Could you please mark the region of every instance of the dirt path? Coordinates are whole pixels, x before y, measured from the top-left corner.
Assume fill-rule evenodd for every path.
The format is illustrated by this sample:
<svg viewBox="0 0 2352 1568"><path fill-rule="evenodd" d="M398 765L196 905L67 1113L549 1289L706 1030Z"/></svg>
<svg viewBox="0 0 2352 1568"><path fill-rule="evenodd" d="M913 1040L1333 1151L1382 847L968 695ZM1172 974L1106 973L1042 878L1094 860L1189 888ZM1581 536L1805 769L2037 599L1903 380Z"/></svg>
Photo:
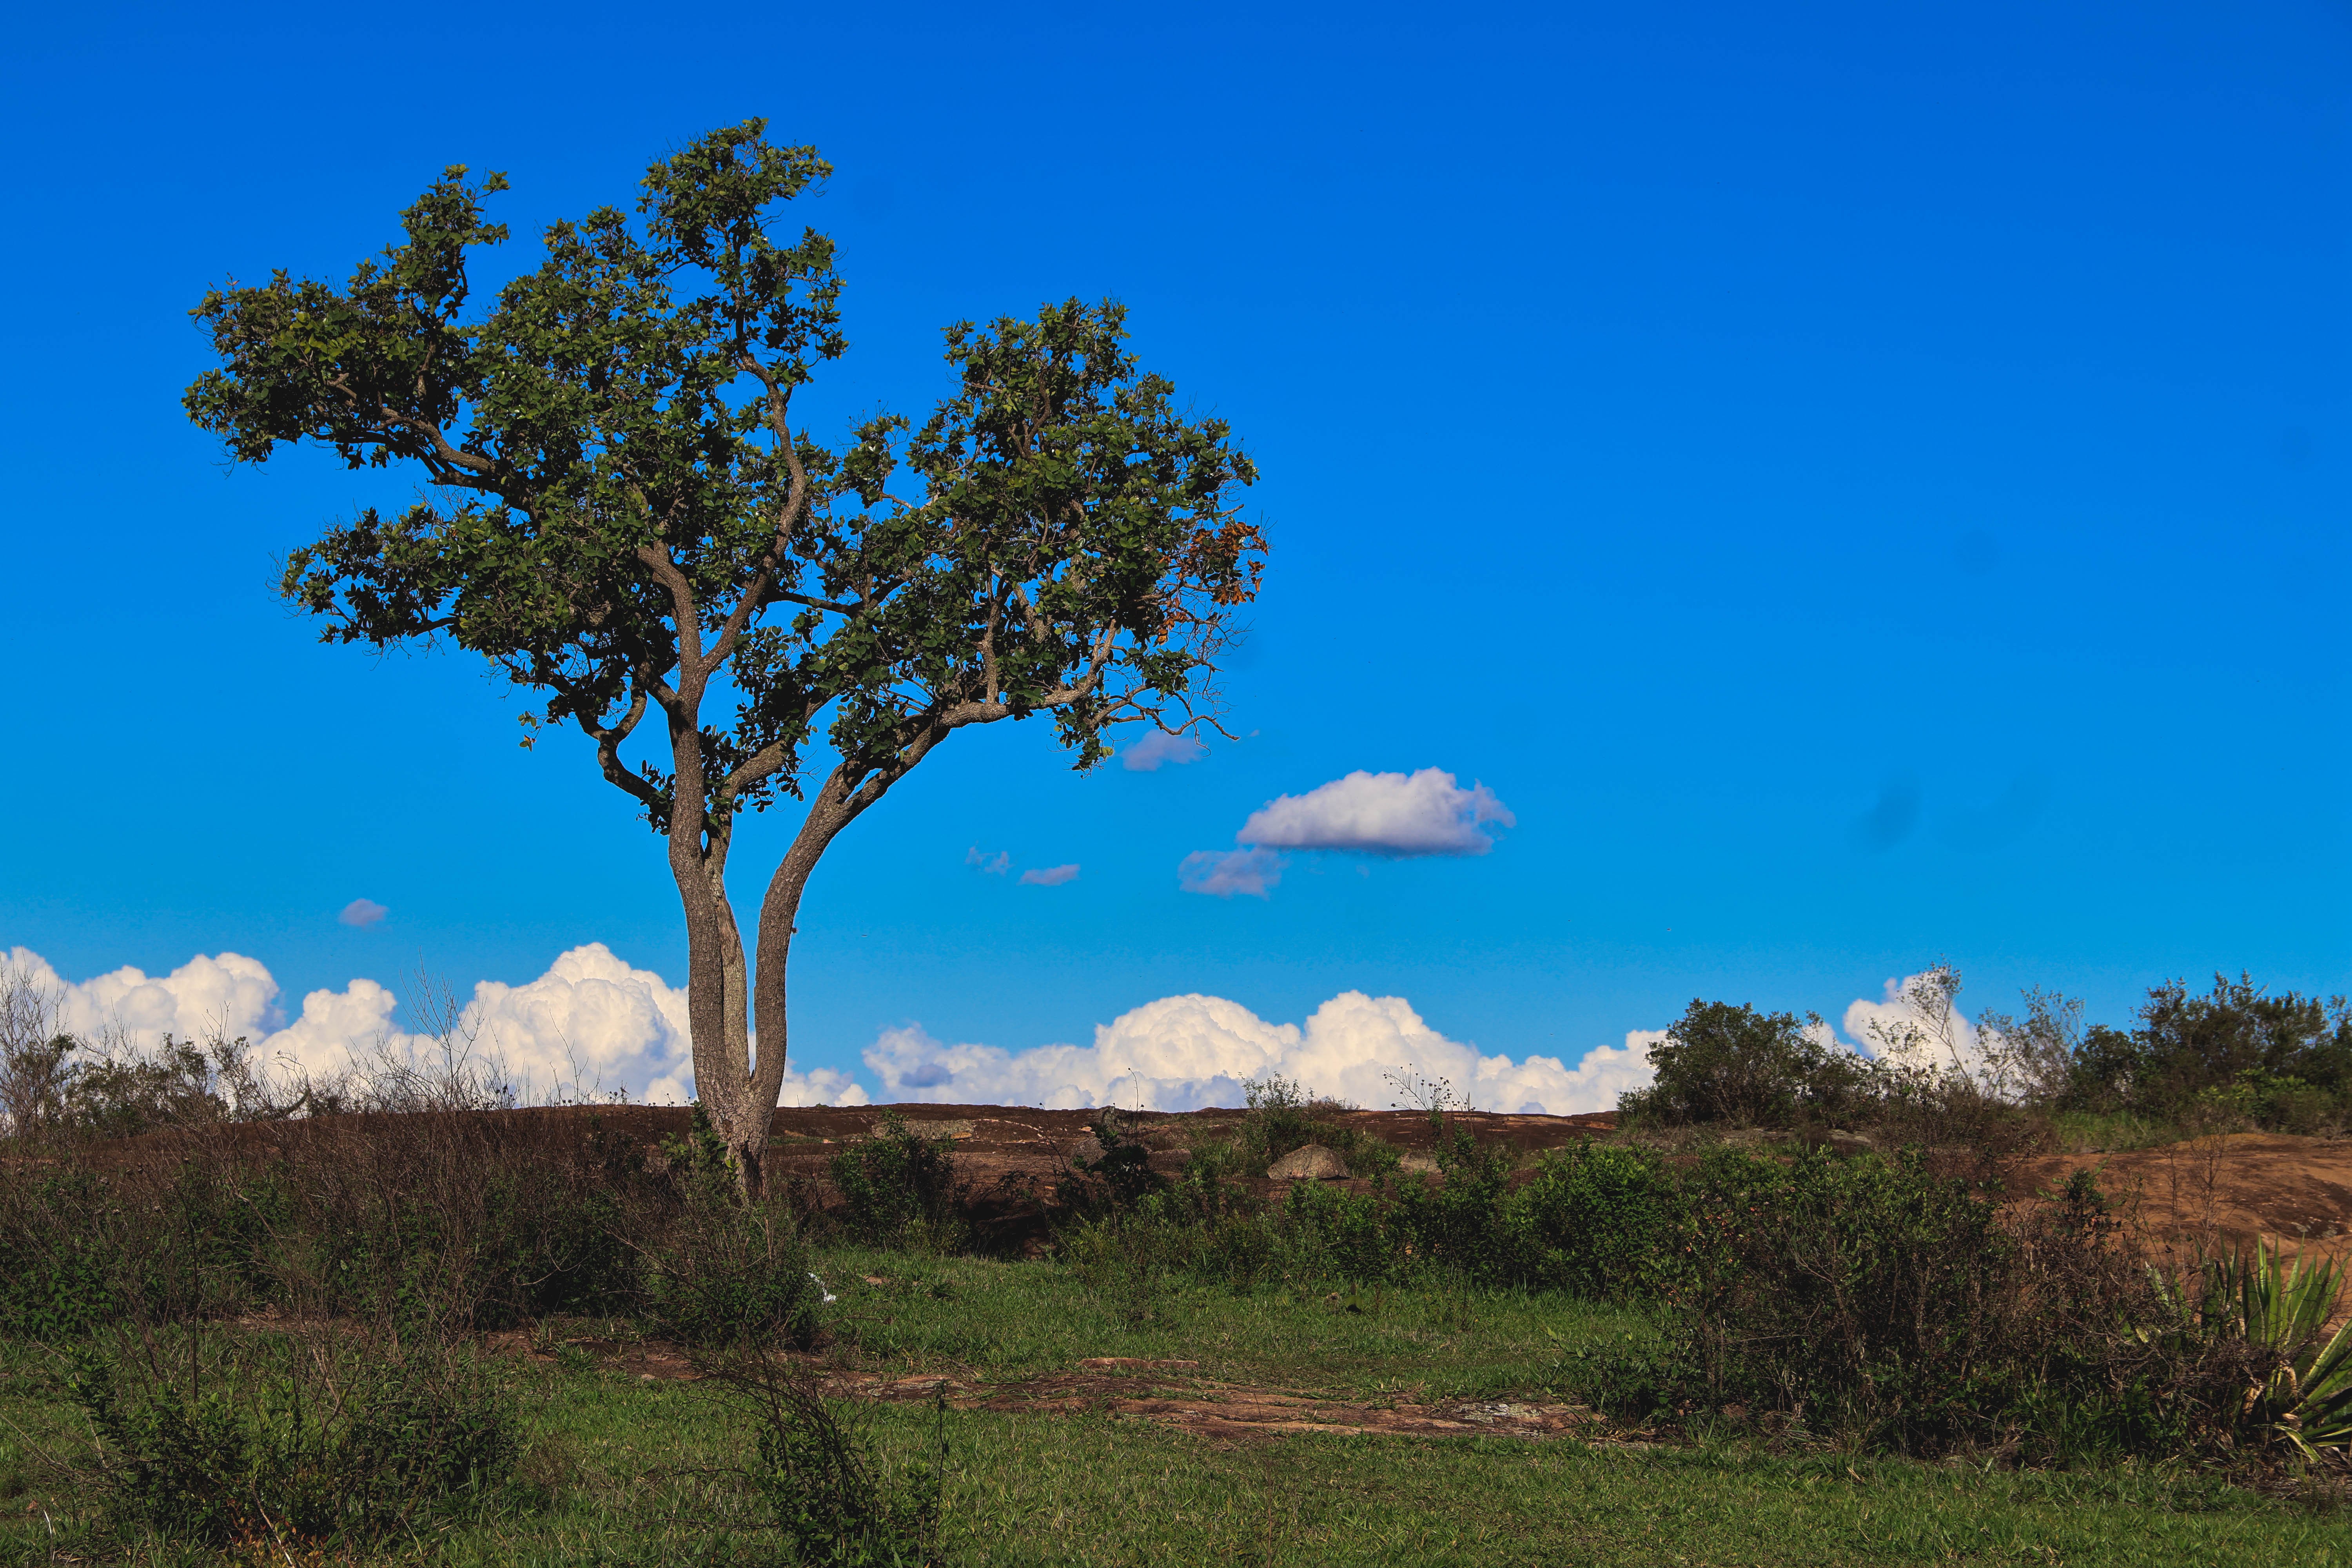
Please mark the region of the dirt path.
<svg viewBox="0 0 2352 1568"><path fill-rule="evenodd" d="M1223 1382L1200 1375L1198 1361L1087 1358L1071 1371L1009 1382L982 1380L968 1373L898 1375L845 1370L812 1355L800 1359L830 1395L896 1404L927 1403L942 1392L955 1409L1052 1415L1104 1415L1139 1418L1213 1437L1227 1439L1292 1433L1541 1438L1571 1436L1586 1441L1624 1442L1634 1435L1612 1431L1601 1415L1579 1405L1527 1401L1421 1399L1411 1395L1373 1401L1330 1398L1308 1391ZM579 1340L563 1347L593 1357L603 1368L649 1382L695 1382L702 1376L684 1352L660 1342ZM489 1336L493 1351L553 1364L558 1356L535 1350L520 1332Z"/></svg>
<svg viewBox="0 0 2352 1568"><path fill-rule="evenodd" d="M1585 1407L1566 1404L1467 1400L1353 1402L1296 1391L1223 1383L1199 1376L1196 1363L1095 1358L1071 1372L1009 1384L974 1384L938 1375L889 1378L841 1373L826 1378L827 1388L842 1395L898 1403L929 1401L943 1390L953 1407L1016 1414L1108 1415L1140 1418L1212 1437L1238 1438L1292 1433L1541 1438L1570 1435L1595 1441L1607 1435L1601 1418Z"/></svg>

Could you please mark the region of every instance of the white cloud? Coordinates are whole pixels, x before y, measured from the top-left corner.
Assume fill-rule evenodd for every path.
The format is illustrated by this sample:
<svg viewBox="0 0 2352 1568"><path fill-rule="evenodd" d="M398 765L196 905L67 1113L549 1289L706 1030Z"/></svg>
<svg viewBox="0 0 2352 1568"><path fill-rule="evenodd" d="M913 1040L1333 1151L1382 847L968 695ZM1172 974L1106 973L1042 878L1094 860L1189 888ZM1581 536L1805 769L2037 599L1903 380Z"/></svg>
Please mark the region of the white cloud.
<svg viewBox="0 0 2352 1568"><path fill-rule="evenodd" d="M1252 815L1235 836L1236 842L1263 847L1351 851L1391 857L1485 855L1494 842L1479 826L1491 822L1514 826L1516 818L1484 784L1460 789L1453 773L1427 767L1412 773L1356 772L1298 796L1282 795Z"/></svg>
<svg viewBox="0 0 2352 1568"><path fill-rule="evenodd" d="M341 923L356 928L365 928L382 921L389 912L386 907L364 897L353 900L340 912L338 919Z"/></svg>
<svg viewBox="0 0 2352 1568"><path fill-rule="evenodd" d="M1620 1091L1649 1083L1648 1050L1659 1033L1630 1032L1622 1047L1596 1047L1573 1068L1552 1058L1489 1056L1437 1034L1402 1000L1348 992L1324 1004L1303 1026L1267 1023L1237 1003L1208 995L1172 996L1143 1005L1097 1029L1093 1046L1050 1045L1015 1053L980 1044L944 1045L914 1025L883 1031L864 1059L883 1085L883 1099L942 1103L1004 1103L1072 1109L1108 1104L1150 1110L1178 1110L1243 1104L1243 1080L1276 1073L1370 1109L1386 1109L1401 1098L1390 1075L1447 1079L1454 1091L1481 1110L1567 1113L1613 1110Z"/></svg>
<svg viewBox="0 0 2352 1568"><path fill-rule="evenodd" d="M1155 772L1166 763L1189 764L1206 754L1206 746L1191 735L1173 734L1154 729L1121 752L1122 766L1129 771Z"/></svg>
<svg viewBox="0 0 2352 1568"><path fill-rule="evenodd" d="M1271 849L1243 848L1228 851L1194 851L1179 863L1179 886L1185 891L1229 898L1241 893L1265 899L1270 889L1278 884L1286 858Z"/></svg>
<svg viewBox="0 0 2352 1568"><path fill-rule="evenodd" d="M216 1030L230 1037L259 1038L266 1031L279 987L259 962L233 953L197 957L164 976L152 978L137 968L128 966L73 985L68 983L45 960L21 946L8 953L7 967L58 1000L58 1029L93 1041L150 1047L168 1033L181 1038L205 1038Z"/></svg>
<svg viewBox="0 0 2352 1568"><path fill-rule="evenodd" d="M299 1015L282 1028L270 1026L280 987L258 961L232 953L199 957L160 979L130 968L70 984L37 955L21 947L12 950L8 963L58 1000L60 1028L91 1040L151 1049L166 1034L200 1041L218 1033L248 1039L260 1061L326 1076L385 1054L420 1063L438 1059L441 1043L393 1024L398 996L373 979L356 978L341 991L317 990L304 996ZM682 1103L693 1095L686 993L650 971L632 968L599 942L563 952L543 975L522 985L480 981L456 1018L452 1037L504 1064L525 1103L562 1091L585 1093L621 1089L640 1102ZM845 1073L824 1068L804 1073L787 1068L782 1104L867 1104L865 1091Z"/></svg>
<svg viewBox="0 0 2352 1568"><path fill-rule="evenodd" d="M1846 1008L1843 1021L1846 1036L1864 1051L1904 1065L1940 1069L1956 1067L1974 1074L1984 1065L1986 1040L1977 1026L1955 1005L1947 1012L1934 1004L1936 970L1885 981L1883 1000L1856 999Z"/></svg>
<svg viewBox="0 0 2352 1568"><path fill-rule="evenodd" d="M1080 868L1078 864L1066 864L1055 867L1024 870L1019 879L1023 885L1060 886L1074 879L1079 875Z"/></svg>
<svg viewBox="0 0 2352 1568"><path fill-rule="evenodd" d="M992 855L984 854L974 845L968 848L965 864L978 867L985 874L1003 875L1009 869L1011 859L1009 852L998 852Z"/></svg>

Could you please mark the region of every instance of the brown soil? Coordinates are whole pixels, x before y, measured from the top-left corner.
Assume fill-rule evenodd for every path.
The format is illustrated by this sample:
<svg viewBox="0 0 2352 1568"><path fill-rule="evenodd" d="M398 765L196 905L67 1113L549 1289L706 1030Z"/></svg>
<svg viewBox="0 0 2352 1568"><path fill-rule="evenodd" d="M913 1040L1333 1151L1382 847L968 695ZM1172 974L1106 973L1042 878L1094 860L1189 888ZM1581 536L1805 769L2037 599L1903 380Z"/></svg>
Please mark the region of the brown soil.
<svg viewBox="0 0 2352 1568"><path fill-rule="evenodd" d="M1587 1441L1626 1440L1587 1407L1569 1404L1488 1400L1423 1400L1411 1394L1370 1403L1321 1397L1310 1392L1223 1382L1200 1375L1198 1361L1089 1357L1069 1372L1009 1382L986 1382L969 1373L899 1375L844 1370L814 1355L798 1358L831 1396L898 1404L929 1402L941 1392L955 1409L1047 1415L1083 1415L1136 1417L1216 1438L1260 1437L1295 1432L1438 1436L1498 1436L1534 1438L1572 1435ZM684 1352L661 1343L578 1340L566 1343L594 1357L601 1367L653 1382L693 1382L702 1376ZM553 1354L536 1351L520 1332L489 1336L492 1350L551 1363Z"/></svg>
<svg viewBox="0 0 2352 1568"><path fill-rule="evenodd" d="M2210 1253L2250 1247L2259 1240L2285 1253L2340 1256L2352 1250L2352 1141L2244 1132L2202 1138L2155 1149L2042 1156L2023 1162L2011 1173L2009 1193L2019 1199L2059 1186L2074 1170L2090 1169L2116 1211L2149 1237Z"/></svg>

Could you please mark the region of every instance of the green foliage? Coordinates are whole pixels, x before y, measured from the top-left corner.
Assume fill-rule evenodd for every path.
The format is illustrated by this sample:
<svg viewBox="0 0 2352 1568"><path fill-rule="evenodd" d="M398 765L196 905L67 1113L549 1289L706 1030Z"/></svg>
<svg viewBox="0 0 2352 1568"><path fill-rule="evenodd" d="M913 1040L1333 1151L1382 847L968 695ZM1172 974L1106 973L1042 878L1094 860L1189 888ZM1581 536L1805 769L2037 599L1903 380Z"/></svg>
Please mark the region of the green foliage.
<svg viewBox="0 0 2352 1568"><path fill-rule="evenodd" d="M1131 1208L1167 1184L1150 1166L1150 1150L1134 1136L1116 1109L1105 1108L1094 1118L1093 1131L1098 1152L1091 1157L1080 1154L1071 1160L1072 1177L1057 1184L1056 1201L1071 1214L1091 1217Z"/></svg>
<svg viewBox="0 0 2352 1568"><path fill-rule="evenodd" d="M2328 1332L2345 1281L2344 1268L2335 1260L2302 1259L2283 1267L2276 1247L2260 1244L2252 1257L2236 1256L2207 1264L2202 1316L2206 1323L2272 1353L2274 1363L2248 1392L2241 1408L2241 1422L2255 1432L2285 1442L2307 1458L2318 1458L2320 1450L2352 1448L2352 1321Z"/></svg>
<svg viewBox="0 0 2352 1568"><path fill-rule="evenodd" d="M778 210L831 175L814 148L774 146L754 120L708 132L648 167L631 214L608 205L546 228L543 258L479 310L470 306L469 252L508 237L486 214L506 179L452 167L402 215L403 237L338 285L277 273L266 286L214 289L193 311L219 361L187 390L186 413L240 461L264 462L282 446L325 446L351 468L406 465L430 489L395 516L367 508L287 555L279 592L337 640L381 647L445 641L486 659L534 697L525 729L578 727L603 775L667 843L686 920L698 1071L747 1193L755 1192L788 1037L782 982L799 901L814 866L835 837L960 728L1048 714L1082 770L1111 755L1107 727L1145 721L1176 732L1215 721L1214 663L1259 584L1266 542L1238 502L1256 471L1221 419L1190 417L1169 381L1138 365L1118 303L1047 302L1032 318L949 325L943 349L952 388L926 419L878 413L828 447L792 420L795 394L844 350L834 244L813 229L783 233ZM725 889L739 816L790 798L806 812L761 905L753 966ZM818 781L803 777L811 743L836 761Z"/></svg>
<svg viewBox="0 0 2352 1568"><path fill-rule="evenodd" d="M108 1197L101 1177L79 1169L8 1182L10 1203L0 1208L0 1332L46 1340L75 1338L121 1319L125 1307L120 1297L121 1255L104 1227L88 1222L101 1213Z"/></svg>
<svg viewBox="0 0 2352 1568"><path fill-rule="evenodd" d="M2074 1048L2061 1102L2066 1109L2088 1111L2126 1110L2162 1119L2246 1123L2299 1132L2313 1131L2339 1115L2352 1090L2352 1009L2341 996L2325 1002L2290 991L2273 996L2243 974L2234 981L2217 973L2210 994L2195 995L2178 979L2152 988L2131 1031L2094 1025Z"/></svg>
<svg viewBox="0 0 2352 1568"><path fill-rule="evenodd" d="M931 1568L940 1562L946 1455L944 1396L933 1398L937 1463L919 1461L887 1468L872 1447L814 1384L761 1352L712 1365L735 1406L750 1413L755 1427L757 1460L749 1476L770 1512L791 1562L833 1568Z"/></svg>
<svg viewBox="0 0 2352 1568"><path fill-rule="evenodd" d="M949 1138L926 1139L912 1131L897 1110L886 1110L870 1138L851 1143L830 1161L830 1176L844 1203L847 1228L869 1243L931 1251L945 1250L961 1239L961 1226L956 1205L961 1194Z"/></svg>
<svg viewBox="0 0 2352 1568"><path fill-rule="evenodd" d="M1971 1377L1987 1352L1987 1300L2007 1255L1995 1208L1958 1182L1932 1176L1917 1158L1837 1160L1812 1152L1786 1163L1725 1151L1706 1157L1685 1186L1681 1221L1691 1280L1685 1293L1691 1347L1717 1395L1802 1414L1818 1426L1874 1438L1892 1421L1898 1439L1918 1436L1921 1426L1950 1418L1976 1388Z"/></svg>
<svg viewBox="0 0 2352 1568"><path fill-rule="evenodd" d="M693 1205L676 1224L662 1246L648 1254L646 1280L645 1321L659 1336L695 1349L713 1349L782 1343L803 1349L817 1342L824 1289L809 1267L809 1254L795 1230L770 1206L726 1203Z"/></svg>
<svg viewBox="0 0 2352 1568"><path fill-rule="evenodd" d="M242 1129L222 1124L174 1132L176 1143L103 1163L0 1164L0 1332L55 1339L125 1321L152 1324L198 1322L274 1310L422 1326L436 1332L501 1327L558 1312L633 1312L644 1281L640 1248L660 1246L687 1195L589 1116L570 1125L516 1121L480 1111L448 1111L363 1121L323 1118Z"/></svg>
<svg viewBox="0 0 2352 1568"><path fill-rule="evenodd" d="M505 1484L516 1464L519 1434L512 1403L477 1364L432 1353L271 1335L207 1357L194 1342L150 1346L150 1358L90 1352L77 1358L68 1386L98 1436L100 1461L95 1479L121 1514L163 1535L215 1545L247 1542L306 1542L374 1539L456 1500L478 1497Z"/></svg>
<svg viewBox="0 0 2352 1568"><path fill-rule="evenodd" d="M1522 1239L1517 1273L1528 1282L1594 1300L1643 1299L1669 1284L1677 1263L1669 1241L1682 1199L1661 1158L1651 1151L1585 1140L1571 1149L1548 1154L1531 1180L1510 1195L1507 1205Z"/></svg>
<svg viewBox="0 0 2352 1568"><path fill-rule="evenodd" d="M737 1191L737 1162L719 1132L707 1109L699 1100L690 1102L690 1124L685 1136L660 1140L658 1149L681 1189L695 1200L724 1205Z"/></svg>
<svg viewBox="0 0 2352 1568"><path fill-rule="evenodd" d="M1263 1176L1271 1163L1311 1142L1330 1148L1342 1159L1353 1177L1374 1178L1396 1170L1400 1152L1379 1136L1339 1120L1351 1107L1318 1095L1306 1086L1276 1074L1244 1082L1245 1112L1230 1137L1202 1139L1192 1151L1192 1164L1202 1173L1219 1178Z"/></svg>
<svg viewBox="0 0 2352 1568"><path fill-rule="evenodd" d="M1655 1079L1652 1087L1620 1095L1620 1112L1632 1121L1664 1125L1717 1122L1786 1127L1803 1115L1836 1115L1860 1098L1867 1065L1819 1038L1819 1019L1801 1023L1792 1014L1760 1014L1751 1006L1695 1001L1650 1053Z"/></svg>

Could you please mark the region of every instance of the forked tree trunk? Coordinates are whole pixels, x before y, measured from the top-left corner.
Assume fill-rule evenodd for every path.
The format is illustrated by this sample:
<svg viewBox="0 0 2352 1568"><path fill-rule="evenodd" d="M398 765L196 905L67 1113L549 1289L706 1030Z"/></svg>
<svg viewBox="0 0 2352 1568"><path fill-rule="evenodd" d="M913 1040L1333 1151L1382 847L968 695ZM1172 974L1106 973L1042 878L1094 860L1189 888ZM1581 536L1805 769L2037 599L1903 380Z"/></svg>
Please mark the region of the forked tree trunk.
<svg viewBox="0 0 2352 1568"><path fill-rule="evenodd" d="M815 794L800 832L772 876L759 915L756 977L747 967L744 943L721 876L677 854L674 834L672 861L687 918L689 949L688 1008L696 1094L734 1164L740 1189L749 1197L762 1191L764 1157L787 1062L787 969L797 911L810 875L829 843L872 801L861 793L853 802L837 770Z"/></svg>

